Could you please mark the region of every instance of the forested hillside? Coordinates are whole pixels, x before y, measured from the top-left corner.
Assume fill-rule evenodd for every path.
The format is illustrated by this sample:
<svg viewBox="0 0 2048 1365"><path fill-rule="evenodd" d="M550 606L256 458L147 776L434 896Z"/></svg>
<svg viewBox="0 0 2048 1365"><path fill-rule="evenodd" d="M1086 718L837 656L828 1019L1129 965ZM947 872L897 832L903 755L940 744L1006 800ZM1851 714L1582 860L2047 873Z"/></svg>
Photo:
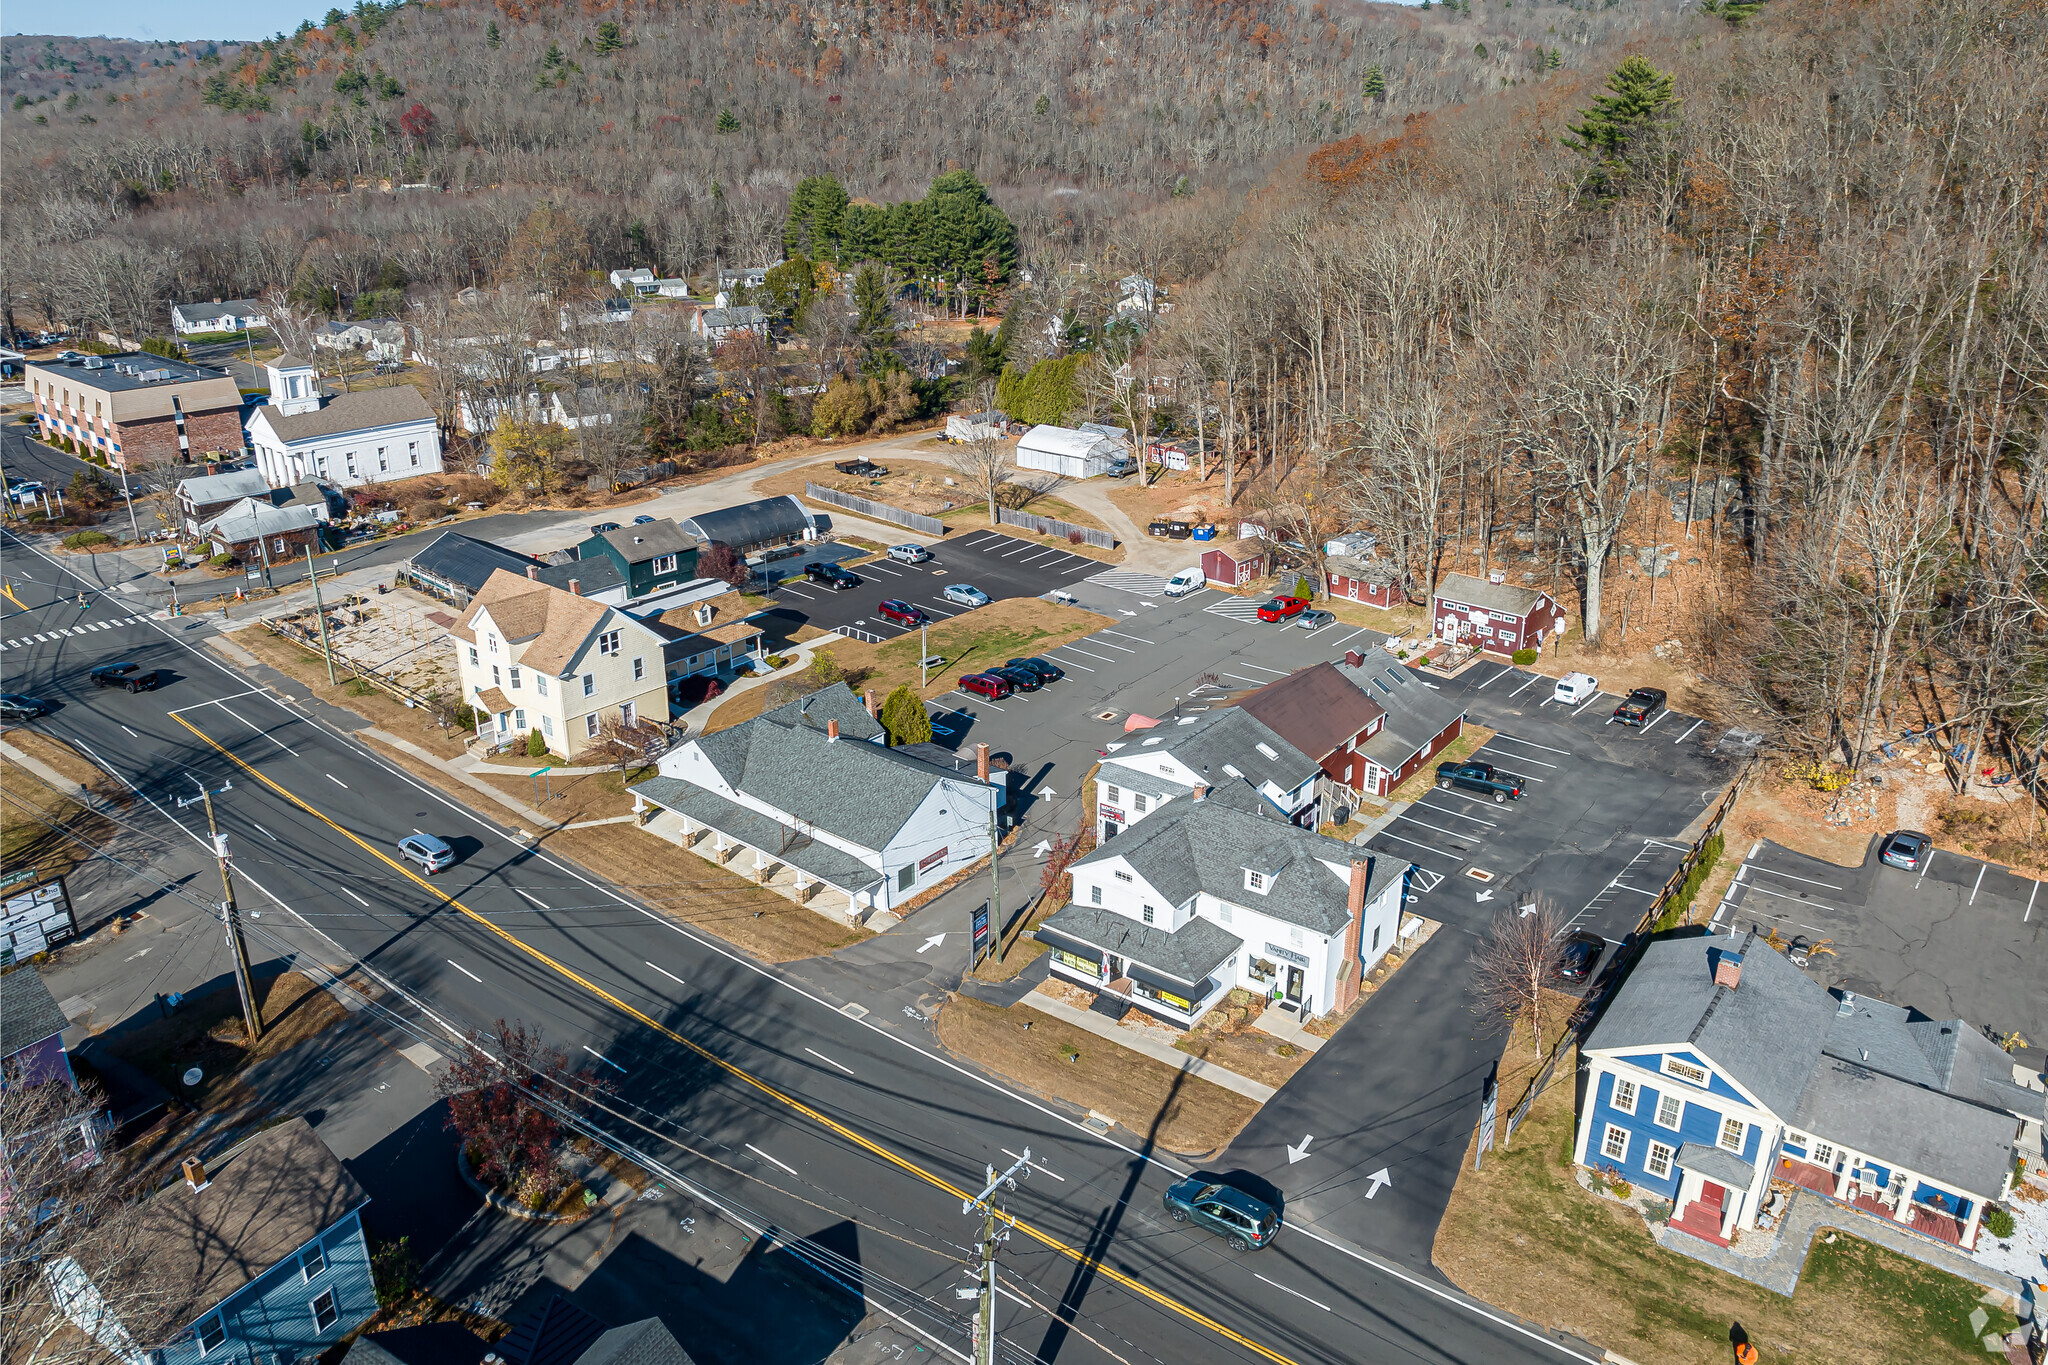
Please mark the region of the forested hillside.
<svg viewBox="0 0 2048 1365"><path fill-rule="evenodd" d="M58 99L57 114L98 116L92 105L108 103L107 92L119 92L130 79L181 67L196 69L200 64L236 60L238 43L145 41L112 38L35 35L10 35L0 39L0 97L18 111L30 102Z"/></svg>

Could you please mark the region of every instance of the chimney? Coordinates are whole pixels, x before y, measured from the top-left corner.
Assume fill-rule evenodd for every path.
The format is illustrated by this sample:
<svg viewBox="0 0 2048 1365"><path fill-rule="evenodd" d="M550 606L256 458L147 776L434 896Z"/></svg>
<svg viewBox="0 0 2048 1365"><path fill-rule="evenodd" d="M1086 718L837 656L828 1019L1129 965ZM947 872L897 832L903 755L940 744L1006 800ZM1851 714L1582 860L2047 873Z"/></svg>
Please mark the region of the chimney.
<svg viewBox="0 0 2048 1365"><path fill-rule="evenodd" d="M1360 916L1364 908L1371 866L1369 862L1354 859L1351 863L1347 907L1355 923Z"/></svg>
<svg viewBox="0 0 2048 1365"><path fill-rule="evenodd" d="M878 717L878 706L874 689L866 689L863 695L864 705L867 712L871 717Z"/></svg>
<svg viewBox="0 0 2048 1365"><path fill-rule="evenodd" d="M1346 664L1353 668L1362 668L1364 660L1363 656L1358 650L1347 650L1345 657Z"/></svg>
<svg viewBox="0 0 2048 1365"><path fill-rule="evenodd" d="M1192 801L1198 803L1205 800L1210 790L1208 784L1199 784L1194 787L1192 794Z"/></svg>
<svg viewBox="0 0 2048 1365"><path fill-rule="evenodd" d="M580 580L575 578L568 579L567 588L574 595L581 596Z"/></svg>
<svg viewBox="0 0 2048 1365"><path fill-rule="evenodd" d="M840 727L837 719L828 719L827 726L827 733L828 741L836 741L840 734Z"/></svg>
<svg viewBox="0 0 2048 1365"><path fill-rule="evenodd" d="M181 1165L188 1186L192 1191L197 1192L207 1188L210 1183L203 1161L196 1156L186 1158Z"/></svg>
<svg viewBox="0 0 2048 1365"><path fill-rule="evenodd" d="M986 784L990 781L991 772L990 767L989 746L985 743L977 743L975 752L976 758L976 768L978 780Z"/></svg>
<svg viewBox="0 0 2048 1365"><path fill-rule="evenodd" d="M1738 988L1741 977L1743 958L1741 953L1724 950L1719 954L1715 969L1714 981L1717 986L1724 986L1732 990Z"/></svg>
<svg viewBox="0 0 2048 1365"><path fill-rule="evenodd" d="M529 565L526 569L526 573L530 580L538 581L538 565Z"/></svg>

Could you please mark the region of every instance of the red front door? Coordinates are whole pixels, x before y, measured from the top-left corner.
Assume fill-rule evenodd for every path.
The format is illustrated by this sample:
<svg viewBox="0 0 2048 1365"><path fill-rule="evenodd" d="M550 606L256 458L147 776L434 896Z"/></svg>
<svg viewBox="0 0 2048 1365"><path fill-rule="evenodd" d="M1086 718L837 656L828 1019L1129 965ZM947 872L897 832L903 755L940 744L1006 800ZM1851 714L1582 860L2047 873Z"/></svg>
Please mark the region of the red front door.
<svg viewBox="0 0 2048 1365"><path fill-rule="evenodd" d="M1699 1203L1718 1211L1725 1207L1726 1191L1724 1187L1709 1181L1703 1181Z"/></svg>

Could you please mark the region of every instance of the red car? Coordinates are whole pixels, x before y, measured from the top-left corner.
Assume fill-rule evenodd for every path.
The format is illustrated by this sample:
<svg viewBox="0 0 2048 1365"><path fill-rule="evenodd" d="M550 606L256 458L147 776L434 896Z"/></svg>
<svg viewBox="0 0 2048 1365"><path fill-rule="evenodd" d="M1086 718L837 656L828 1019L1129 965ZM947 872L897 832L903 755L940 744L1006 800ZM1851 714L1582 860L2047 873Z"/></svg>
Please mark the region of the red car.
<svg viewBox="0 0 2048 1365"><path fill-rule="evenodd" d="M1304 598L1288 596L1277 596L1264 604L1258 609L1257 616L1261 622L1279 622L1298 615L1308 608L1309 602Z"/></svg>
<svg viewBox="0 0 2048 1365"><path fill-rule="evenodd" d="M877 609L878 614L885 619L904 626L915 627L921 625L929 619L926 613L920 608L898 599L889 599L881 602Z"/></svg>
<svg viewBox="0 0 2048 1365"><path fill-rule="evenodd" d="M1013 688L1005 679L988 673L977 673L963 676L958 679L958 686L963 690L976 693L990 699L1001 699L1012 695Z"/></svg>

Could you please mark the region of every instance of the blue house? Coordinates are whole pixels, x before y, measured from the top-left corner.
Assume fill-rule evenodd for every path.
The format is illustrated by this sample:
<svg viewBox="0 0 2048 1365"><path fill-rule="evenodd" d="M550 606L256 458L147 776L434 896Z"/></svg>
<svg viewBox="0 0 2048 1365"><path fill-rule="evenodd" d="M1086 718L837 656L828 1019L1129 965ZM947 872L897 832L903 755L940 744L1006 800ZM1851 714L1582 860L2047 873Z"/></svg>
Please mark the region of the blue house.
<svg viewBox="0 0 2048 1365"><path fill-rule="evenodd" d="M2011 1057L1962 1020L1937 1021L1896 1005L1824 989L1751 931L1742 936L1682 937L1653 942L1619 988L1584 1044L1575 1159L1672 1199L1671 1227L1725 1247L1741 1228L1755 1225L1772 1183L1806 1188L1966 1250L1973 1247L1985 1205L2009 1195L2021 1122L2042 1122L2045 1095L2017 1082Z"/></svg>
<svg viewBox="0 0 2048 1365"><path fill-rule="evenodd" d="M313 1356L372 1316L378 1307L360 1214L369 1197L305 1120L296 1118L256 1135L212 1171L195 1159L186 1164L186 1178L152 1196L142 1220L152 1272L183 1295L165 1319L176 1324L147 1354L153 1365L273 1364Z"/></svg>

